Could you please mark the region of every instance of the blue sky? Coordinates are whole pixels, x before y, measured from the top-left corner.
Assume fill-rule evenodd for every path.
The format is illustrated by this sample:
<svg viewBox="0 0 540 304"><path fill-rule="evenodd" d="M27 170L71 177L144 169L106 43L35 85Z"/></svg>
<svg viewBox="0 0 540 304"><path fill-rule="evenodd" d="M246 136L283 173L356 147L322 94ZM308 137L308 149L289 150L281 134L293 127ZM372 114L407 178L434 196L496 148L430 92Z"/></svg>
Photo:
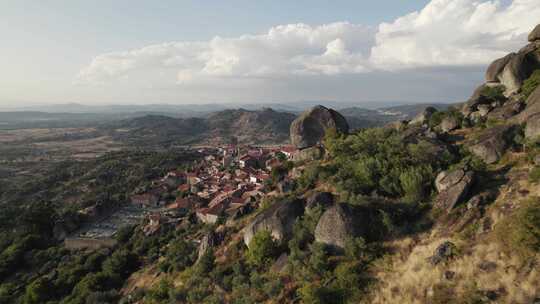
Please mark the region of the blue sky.
<svg viewBox="0 0 540 304"><path fill-rule="evenodd" d="M533 0L520 0L496 2L464 0L400 1L195 1L52 1L0 0L0 94L0 106L27 103L148 103L247 102L290 101L312 99L341 100L390 100L447 101L464 98L468 90L480 81L485 63L521 44L527 32L540 17L539 5ZM486 31L482 24L482 18L496 21L497 25ZM490 46L473 45L487 37L497 42ZM449 32L447 24L467 24L466 28ZM449 35L448 44L439 39L440 35ZM467 56L457 57L456 52L462 52ZM397 89L388 91L388 83ZM193 45L194 40L205 45ZM300 22L310 27L297 26ZM405 16L406 21L396 21ZM417 10L419 16L411 16ZM383 29L383 21L389 25Z"/></svg>

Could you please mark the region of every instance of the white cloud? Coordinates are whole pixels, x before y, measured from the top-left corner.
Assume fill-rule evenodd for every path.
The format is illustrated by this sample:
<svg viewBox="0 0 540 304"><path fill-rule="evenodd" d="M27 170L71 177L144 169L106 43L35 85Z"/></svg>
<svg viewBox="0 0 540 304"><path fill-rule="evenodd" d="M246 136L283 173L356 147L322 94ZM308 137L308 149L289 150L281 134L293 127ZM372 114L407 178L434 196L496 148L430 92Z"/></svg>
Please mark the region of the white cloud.
<svg viewBox="0 0 540 304"><path fill-rule="evenodd" d="M446 0L432 0L424 9L399 18L391 23L382 23L376 35L376 44L372 50L371 62L379 68L391 70L402 68L409 68L427 66L483 65L520 47L526 43L526 36L540 20L540 6L538 0L514 0L509 6L504 6L498 1Z"/></svg>
<svg viewBox="0 0 540 304"><path fill-rule="evenodd" d="M296 74L319 74L354 73L366 68L370 48L374 40L374 29L345 22L340 22L313 27L305 24L292 24L273 27L267 33L259 35L245 35L235 38L226 38L216 37L207 42L177 42L154 45L131 51L110 53L98 56L79 73L78 80L99 83L130 74L136 75L129 79L149 78L145 73L157 69L165 70L165 74L171 74L170 68L175 68L176 83L187 83L206 78L232 77L237 78L255 78L278 77Z"/></svg>
<svg viewBox="0 0 540 304"><path fill-rule="evenodd" d="M97 56L89 65L80 71L77 81L85 83L108 83L114 81L123 81L130 84L165 85L201 83L205 84L222 83L226 80L261 80L303 75L329 76L364 73L380 70L398 70L404 68L450 66L483 65L523 45L527 34L540 19L540 7L537 0L515 0L508 6L496 1L454 0L433 0L420 11L401 17L390 23L382 23L377 29L345 22L340 22L316 26L301 24L290 24L273 27L266 33L258 35L244 35L234 38L215 37L209 41L191 42L173 42L153 45L130 51L110 53Z"/></svg>

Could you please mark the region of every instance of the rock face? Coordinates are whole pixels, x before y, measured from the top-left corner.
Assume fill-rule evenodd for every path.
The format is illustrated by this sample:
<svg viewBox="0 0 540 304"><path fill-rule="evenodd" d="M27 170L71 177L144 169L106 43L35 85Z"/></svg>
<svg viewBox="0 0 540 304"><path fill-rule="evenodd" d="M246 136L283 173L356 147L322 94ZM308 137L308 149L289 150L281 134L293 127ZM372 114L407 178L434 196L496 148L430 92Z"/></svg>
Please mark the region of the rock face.
<svg viewBox="0 0 540 304"><path fill-rule="evenodd" d="M442 262L446 261L450 259L457 254L457 247L452 242L446 241L437 247L433 255L430 259L430 262L434 265L436 265Z"/></svg>
<svg viewBox="0 0 540 304"><path fill-rule="evenodd" d="M528 98L526 101L526 106L524 110L516 116L515 122L518 123L523 123L527 122L530 118L538 114L540 114L540 87L539 85Z"/></svg>
<svg viewBox="0 0 540 304"><path fill-rule="evenodd" d="M208 232L202 239L198 248L198 260L211 249L219 245L223 240L223 233L213 232Z"/></svg>
<svg viewBox="0 0 540 304"><path fill-rule="evenodd" d="M536 52L526 52L524 53L519 53L511 58L508 62L499 76L500 83L506 87L506 94L509 95L518 91L521 87L523 83L532 73L540 64Z"/></svg>
<svg viewBox="0 0 540 304"><path fill-rule="evenodd" d="M519 50L518 53L511 53L501 58L494 61L487 69L485 78L488 85L501 84L505 86L505 95L510 96L519 91L523 83L536 69L540 68L540 54L538 51L540 48L540 25L537 25L534 30L530 33L528 38L531 43Z"/></svg>
<svg viewBox="0 0 540 304"><path fill-rule="evenodd" d="M484 116L494 108L498 107L503 104L507 99L503 96L486 96L485 91L490 88L501 86L501 84L497 82L492 82L490 83L481 85L476 89L472 95L468 100L462 107L461 111L464 116L474 120L475 117L480 117Z"/></svg>
<svg viewBox="0 0 540 304"><path fill-rule="evenodd" d="M540 40L540 25L539 23L528 36L528 40L529 42L533 42L539 40Z"/></svg>
<svg viewBox="0 0 540 304"><path fill-rule="evenodd" d="M345 204L336 204L323 213L315 229L315 240L327 245L332 249L339 252L344 249L347 239L354 237L364 236L367 232L369 224L369 217L365 214L353 211L351 207Z"/></svg>
<svg viewBox="0 0 540 304"><path fill-rule="evenodd" d="M462 169L458 169L451 172L443 171L437 177L435 183L437 189L439 193L436 199L436 206L441 209L450 211L459 203L465 199L473 182L474 174L471 170L467 172Z"/></svg>
<svg viewBox="0 0 540 304"><path fill-rule="evenodd" d="M311 209L320 206L323 208L329 207L333 204L334 200L332 193L328 192L316 192L309 196L306 200L306 209Z"/></svg>
<svg viewBox="0 0 540 304"><path fill-rule="evenodd" d="M497 120L503 121L507 120L516 115L522 111L524 107L524 103L519 99L511 99L505 103L501 107L497 107L492 110L487 114L487 118Z"/></svg>
<svg viewBox="0 0 540 304"><path fill-rule="evenodd" d="M464 169L460 168L452 171L443 171L438 174L436 178L435 183L436 188L439 193L446 190L460 182L462 180L466 173Z"/></svg>
<svg viewBox="0 0 540 304"><path fill-rule="evenodd" d="M290 127L290 135L291 143L298 148L301 149L317 145L323 138L327 129L334 128L339 132L348 134L349 126L345 118L335 110L319 105L303 113L296 119L292 123Z"/></svg>
<svg viewBox="0 0 540 304"><path fill-rule="evenodd" d="M475 155L482 159L485 163L490 164L497 162L501 157L503 155L509 144L508 135L512 130L514 126L503 125L499 126L496 126L485 130L473 144L470 149Z"/></svg>
<svg viewBox="0 0 540 304"><path fill-rule="evenodd" d="M491 63L486 72L485 78L487 83L488 82L499 82L499 78L498 77L502 72L507 64L516 54L515 53L511 53L506 56L496 60L492 63Z"/></svg>
<svg viewBox="0 0 540 304"><path fill-rule="evenodd" d="M295 162L310 161L322 159L324 155L324 149L320 147L316 146L315 147L311 147L299 150L295 152L292 156L292 161Z"/></svg>
<svg viewBox="0 0 540 304"><path fill-rule="evenodd" d="M434 113L438 110L433 107L427 107L414 118L411 120L409 124L423 124L427 122L433 114Z"/></svg>
<svg viewBox="0 0 540 304"><path fill-rule="evenodd" d="M455 117L447 116L442 121L440 125L441 131L445 132L449 132L458 128L459 127L459 123L457 119Z"/></svg>
<svg viewBox="0 0 540 304"><path fill-rule="evenodd" d="M297 200L290 202L280 202L276 203L256 216L254 220L244 228L243 234L244 242L248 247L252 238L259 231L269 231L275 240L286 241L291 237L293 226L297 218L303 214L304 210L304 206L303 202L299 200Z"/></svg>
<svg viewBox="0 0 540 304"><path fill-rule="evenodd" d="M528 118L525 130L525 137L529 139L537 139L540 135L540 114L536 114Z"/></svg>

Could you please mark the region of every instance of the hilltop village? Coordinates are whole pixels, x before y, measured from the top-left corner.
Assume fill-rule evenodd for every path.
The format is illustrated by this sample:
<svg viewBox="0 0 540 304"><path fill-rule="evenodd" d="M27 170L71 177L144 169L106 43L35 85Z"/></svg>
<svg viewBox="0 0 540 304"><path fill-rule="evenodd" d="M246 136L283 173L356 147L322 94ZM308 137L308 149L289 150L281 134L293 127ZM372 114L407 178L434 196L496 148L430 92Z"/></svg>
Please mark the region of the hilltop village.
<svg viewBox="0 0 540 304"><path fill-rule="evenodd" d="M161 225L168 223L177 223L191 212L196 214L197 219L204 223L213 224L222 219L235 219L250 212L258 207L263 196L276 190L269 189L273 179L277 178L276 174L272 175L273 170L284 165L295 157L297 149L292 146L260 147L229 145L221 147L197 149L205 157L194 164L190 170L179 170L171 171L161 178L153 181L148 188L140 190L130 198L131 205L145 210L149 220L144 232L148 234L153 233L159 229ZM288 177L282 177L277 183L277 191L284 193L290 191L290 181Z"/></svg>

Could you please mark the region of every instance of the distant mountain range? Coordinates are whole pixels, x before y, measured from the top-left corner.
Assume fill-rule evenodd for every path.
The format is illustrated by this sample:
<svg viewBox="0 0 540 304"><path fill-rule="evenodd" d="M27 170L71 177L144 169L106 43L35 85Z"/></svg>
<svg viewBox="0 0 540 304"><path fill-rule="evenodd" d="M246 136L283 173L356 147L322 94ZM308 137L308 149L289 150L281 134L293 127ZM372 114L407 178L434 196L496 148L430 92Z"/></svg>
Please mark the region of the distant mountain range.
<svg viewBox="0 0 540 304"><path fill-rule="evenodd" d="M161 115L151 115L123 120L117 122L105 124L103 128L110 135L117 140L135 145L206 144L217 144L228 143L234 138L240 143L263 144L287 143L289 136L289 127L292 121L296 118L297 114L288 112L278 111L269 108L265 108L261 110L231 109L213 112L203 117L177 118ZM409 106L399 106L375 110L353 107L340 110L348 121L351 129L381 126L389 122L411 118L428 106L434 106L429 104ZM450 105L435 105L440 109L445 109Z"/></svg>
<svg viewBox="0 0 540 304"><path fill-rule="evenodd" d="M166 114L177 117L200 117L209 113L229 109L233 109L260 110L264 108L271 108L277 111L288 112L301 112L316 105L322 105L336 109L355 108L369 109L373 110L388 107L399 107L403 105L415 106L414 102L383 102L379 101L355 102L348 102L326 101L321 100L317 101L302 101L287 103L221 103L199 104L184 104L180 105L164 104L130 105L85 105L76 103L44 105L16 107L0 107L0 113L5 112L34 112L57 113L88 114L144 114Z"/></svg>
<svg viewBox="0 0 540 304"><path fill-rule="evenodd" d="M175 144L179 145L196 144L218 144L231 142L234 138L242 143L250 143L265 144L286 142L289 136L289 126L297 115L285 112L279 112L268 108L262 110L252 111L244 109L226 110L213 113L205 117L175 118L159 115L150 115L121 121L104 125L101 129L117 140L131 144L143 146L148 145L168 145Z"/></svg>
<svg viewBox="0 0 540 304"><path fill-rule="evenodd" d="M283 142L288 139L290 124L299 113L312 106L311 101L300 104L284 105L280 108L261 108L261 105L252 105L247 108L233 109L223 109L224 105L197 105L188 109L186 105L180 106L158 105L136 106L107 106L103 107L83 106L76 104L52 106L45 108L51 112L32 111L0 112L0 129L39 128L97 127L119 140L141 145L179 143L183 144L198 143L217 143L228 142L233 136L246 143L268 143ZM352 129L380 126L392 121L410 119L429 105L441 109L446 109L450 104L416 104L414 105L403 105L374 109L359 107L334 107L346 117Z"/></svg>

